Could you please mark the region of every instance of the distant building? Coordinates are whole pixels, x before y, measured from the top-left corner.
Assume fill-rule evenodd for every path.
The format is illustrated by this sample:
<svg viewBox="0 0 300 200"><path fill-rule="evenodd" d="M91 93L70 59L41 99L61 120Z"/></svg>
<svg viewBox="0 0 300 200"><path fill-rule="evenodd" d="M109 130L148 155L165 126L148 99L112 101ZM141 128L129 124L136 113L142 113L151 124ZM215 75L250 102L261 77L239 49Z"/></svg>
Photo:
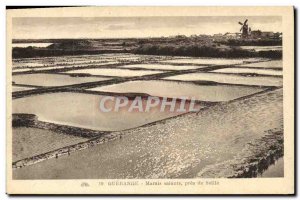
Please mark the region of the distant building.
<svg viewBox="0 0 300 200"><path fill-rule="evenodd" d="M228 32L224 34L224 37L227 39L237 39L241 37L241 33L232 33Z"/></svg>
<svg viewBox="0 0 300 200"><path fill-rule="evenodd" d="M262 34L263 33L259 30L254 30L253 32L252 30L250 36L253 38L260 38Z"/></svg>
<svg viewBox="0 0 300 200"><path fill-rule="evenodd" d="M270 38L274 36L274 32L262 32L261 35L263 38Z"/></svg>
<svg viewBox="0 0 300 200"><path fill-rule="evenodd" d="M214 40L220 40L224 39L224 35L220 33L216 34L214 34L213 37Z"/></svg>
<svg viewBox="0 0 300 200"><path fill-rule="evenodd" d="M179 39L183 39L187 38L187 36L183 35L176 35L175 38Z"/></svg>
<svg viewBox="0 0 300 200"><path fill-rule="evenodd" d="M215 37L222 37L224 35L220 33L212 35Z"/></svg>
<svg viewBox="0 0 300 200"><path fill-rule="evenodd" d="M257 39L278 39L282 37L282 33L276 32L277 33L273 32L269 31L270 32L265 32L258 30L253 30L255 31L251 31L250 36L250 38Z"/></svg>

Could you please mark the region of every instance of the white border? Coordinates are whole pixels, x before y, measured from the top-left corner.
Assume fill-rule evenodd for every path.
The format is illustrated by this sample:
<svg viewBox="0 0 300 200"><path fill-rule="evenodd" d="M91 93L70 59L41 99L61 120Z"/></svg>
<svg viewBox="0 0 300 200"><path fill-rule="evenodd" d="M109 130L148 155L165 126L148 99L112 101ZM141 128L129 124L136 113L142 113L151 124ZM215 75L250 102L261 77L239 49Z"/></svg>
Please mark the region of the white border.
<svg viewBox="0 0 300 200"><path fill-rule="evenodd" d="M97 3L93 0L72 0L70 1L52 0L50 5L50 1L30 0L23 1L15 0L4 0L0 1L1 11L0 15L1 23L0 31L1 37L0 43L3 45L0 51L1 56L0 59L1 65L0 70L0 78L1 82L0 86L0 90L2 93L1 97L0 108L3 112L0 116L0 125L2 132L0 142L0 150L2 157L0 167L0 171L2 172L0 184L0 195L1 199L6 199L10 198L5 194L6 189L5 188L5 160L4 158L6 153L5 148L5 135L6 131L5 127L6 113L5 114L6 106L6 86L5 88L6 82L5 76L6 74L6 40L5 7L7 5L15 6L24 5L28 6L31 5L47 6L54 5L52 6L67 5L112 5L110 6L117 5L158 5L182 5L189 6L187 5L211 6L218 5L216 6L235 5L241 5L245 6L249 5L256 6L261 6L265 5L269 6L288 5L293 5L298 9L300 6L299 0L284 0L286 1L278 0L269 1L253 0L245 2L236 0L219 1L217 0L203 1L189 0L181 1L177 0L169 1L154 0L150 1L142 0L137 1L131 0L122 1L120 0L112 0L100 1ZM44 197L28 197L25 199L40 199ZM298 17L299 13L298 12L296 22L298 27L299 23ZM299 57L299 50L295 56L295 57ZM87 199L87 197L80 197L83 199ZM300 42L296 40L297 42L297 47ZM299 152L298 156L297 160L299 160ZM300 140L298 135L298 142ZM297 78L299 73L298 69ZM300 122L299 118L297 122ZM63 199L61 197L57 199ZM212 199L217 199L215 198L209 198Z"/></svg>

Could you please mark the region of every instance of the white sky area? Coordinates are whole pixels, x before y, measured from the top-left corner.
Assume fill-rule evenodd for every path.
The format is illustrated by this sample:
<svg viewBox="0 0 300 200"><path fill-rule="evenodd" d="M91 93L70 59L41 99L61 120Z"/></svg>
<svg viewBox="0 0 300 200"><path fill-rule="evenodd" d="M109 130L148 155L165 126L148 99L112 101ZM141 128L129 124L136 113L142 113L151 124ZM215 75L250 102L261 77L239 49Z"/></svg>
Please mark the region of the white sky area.
<svg viewBox="0 0 300 200"><path fill-rule="evenodd" d="M174 36L179 34L189 36L195 34L197 35L202 34L212 35L211 34L231 32L239 32L241 25L237 24L240 20L242 23L248 18L248 25L253 30L259 29L263 31L267 31L282 32L281 17L277 16L243 16L239 17L225 16L210 17L200 16L180 16L176 17L103 17L99 18L69 17L25 18L13 18L13 39L43 39L66 38L134 38L170 36Z"/></svg>

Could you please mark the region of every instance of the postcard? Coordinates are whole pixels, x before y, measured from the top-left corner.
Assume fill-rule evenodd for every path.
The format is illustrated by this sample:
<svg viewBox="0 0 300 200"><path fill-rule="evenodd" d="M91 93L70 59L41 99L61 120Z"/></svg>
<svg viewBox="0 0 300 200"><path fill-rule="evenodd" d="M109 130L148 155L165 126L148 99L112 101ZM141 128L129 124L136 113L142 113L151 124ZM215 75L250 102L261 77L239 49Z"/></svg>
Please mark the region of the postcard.
<svg viewBox="0 0 300 200"><path fill-rule="evenodd" d="M284 7L88 7L7 9L7 178L7 194L13 194L187 194L259 194L294 195L294 81L294 7Z"/></svg>

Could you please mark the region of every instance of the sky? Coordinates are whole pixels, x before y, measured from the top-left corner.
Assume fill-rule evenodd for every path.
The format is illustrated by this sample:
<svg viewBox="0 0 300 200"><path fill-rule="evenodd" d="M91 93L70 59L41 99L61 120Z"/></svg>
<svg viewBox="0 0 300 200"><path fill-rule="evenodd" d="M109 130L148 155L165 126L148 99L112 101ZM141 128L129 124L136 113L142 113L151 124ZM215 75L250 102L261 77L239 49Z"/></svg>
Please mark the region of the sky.
<svg viewBox="0 0 300 200"><path fill-rule="evenodd" d="M30 18L26 17L18 18L13 18L13 39L41 39L74 38L134 38L170 36L174 36L179 34L189 36L195 34L208 34L208 35L220 33L233 32L239 32L241 26L237 23L240 21L243 22L248 18L248 24L252 30L256 30L282 32L281 17L277 16L220 16L215 17L209 16L180 16L176 17L97 17L62 17L40 17Z"/></svg>

